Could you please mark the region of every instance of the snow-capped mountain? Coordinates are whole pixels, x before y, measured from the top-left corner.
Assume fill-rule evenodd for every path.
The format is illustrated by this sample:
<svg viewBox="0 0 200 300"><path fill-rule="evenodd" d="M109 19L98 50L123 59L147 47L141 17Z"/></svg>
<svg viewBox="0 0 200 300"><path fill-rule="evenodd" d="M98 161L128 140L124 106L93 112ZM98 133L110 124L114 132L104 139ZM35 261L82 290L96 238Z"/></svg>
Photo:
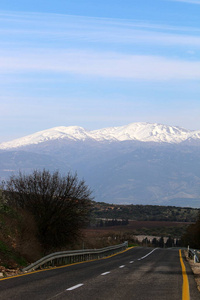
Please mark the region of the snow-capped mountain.
<svg viewBox="0 0 200 300"><path fill-rule="evenodd" d="M1 143L0 146L0 150L9 149L38 144L49 141L64 139L68 139L74 141L83 141L90 140L102 142L103 141L136 141L145 142L168 143L175 144L183 142L191 139L196 140L200 140L200 131L192 131L184 129L179 127L163 125L155 123L154 124L148 123L133 123L125 126L104 128L98 130L88 131L81 127L75 126L64 127L64 126L57 127L50 129L41 131L9 142Z"/></svg>
<svg viewBox="0 0 200 300"><path fill-rule="evenodd" d="M63 174L69 171L76 172L80 178L84 178L89 186L94 192L95 200L112 203L133 204L152 204L182 206L200 207L200 131L192 131L177 127L158 124L142 123L133 123L125 126L104 128L98 130L88 131L81 127L75 126L66 127L62 126L38 132L28 136L8 142L0 144L0 179L5 179L12 174L17 174L19 170L28 173L35 169L41 169L45 168L51 171L59 170Z"/></svg>

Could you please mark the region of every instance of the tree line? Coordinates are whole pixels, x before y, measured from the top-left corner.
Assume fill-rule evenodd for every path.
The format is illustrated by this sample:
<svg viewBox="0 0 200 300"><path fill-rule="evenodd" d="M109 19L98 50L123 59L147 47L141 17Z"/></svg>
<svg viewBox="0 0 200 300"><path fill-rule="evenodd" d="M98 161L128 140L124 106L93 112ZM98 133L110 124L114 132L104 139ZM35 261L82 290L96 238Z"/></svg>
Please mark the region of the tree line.
<svg viewBox="0 0 200 300"><path fill-rule="evenodd" d="M127 205L111 204L100 202L94 202L93 205L92 210L94 217L101 219L125 219L143 221L163 221L186 222L195 222L197 218L199 213L199 209L195 208L181 207L170 206L148 205Z"/></svg>
<svg viewBox="0 0 200 300"><path fill-rule="evenodd" d="M129 223L128 219L121 219L123 220L115 219L109 220L105 219L107 220L99 219L101 220L97 220L94 226L92 223L91 227L106 227L117 226L121 226L128 225Z"/></svg>

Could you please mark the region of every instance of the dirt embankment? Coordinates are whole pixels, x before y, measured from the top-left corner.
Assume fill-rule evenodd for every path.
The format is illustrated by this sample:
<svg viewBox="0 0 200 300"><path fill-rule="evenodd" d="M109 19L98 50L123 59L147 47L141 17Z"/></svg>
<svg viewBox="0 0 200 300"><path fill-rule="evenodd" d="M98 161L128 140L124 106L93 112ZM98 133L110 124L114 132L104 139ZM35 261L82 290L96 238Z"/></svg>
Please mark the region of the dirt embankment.
<svg viewBox="0 0 200 300"><path fill-rule="evenodd" d="M3 267L5 266L0 266L0 279L6 277L16 276L22 274L24 273L18 268L14 269L10 269Z"/></svg>
<svg viewBox="0 0 200 300"><path fill-rule="evenodd" d="M188 257L188 253L189 252L185 251L185 255L187 260L189 263L194 275L195 280L197 284L197 287L200 293L200 263L194 263L194 261Z"/></svg>

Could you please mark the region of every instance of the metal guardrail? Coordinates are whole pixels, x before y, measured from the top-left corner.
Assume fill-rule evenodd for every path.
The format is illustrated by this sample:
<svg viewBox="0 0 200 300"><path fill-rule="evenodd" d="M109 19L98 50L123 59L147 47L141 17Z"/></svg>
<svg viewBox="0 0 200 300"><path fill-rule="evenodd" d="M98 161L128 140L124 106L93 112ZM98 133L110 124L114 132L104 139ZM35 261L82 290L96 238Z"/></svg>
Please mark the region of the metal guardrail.
<svg viewBox="0 0 200 300"><path fill-rule="evenodd" d="M39 268L45 268L50 266L54 267L55 266L60 266L70 264L77 262L87 261L88 260L97 259L114 254L123 250L124 250L128 247L128 243L127 241L122 244L99 249L73 250L75 251L65 251L53 253L44 257L28 266L23 269L23 272L26 272L36 270Z"/></svg>
<svg viewBox="0 0 200 300"><path fill-rule="evenodd" d="M189 258L194 259L194 263L199 263L199 259L200 253L198 250L188 248L188 257L191 257Z"/></svg>

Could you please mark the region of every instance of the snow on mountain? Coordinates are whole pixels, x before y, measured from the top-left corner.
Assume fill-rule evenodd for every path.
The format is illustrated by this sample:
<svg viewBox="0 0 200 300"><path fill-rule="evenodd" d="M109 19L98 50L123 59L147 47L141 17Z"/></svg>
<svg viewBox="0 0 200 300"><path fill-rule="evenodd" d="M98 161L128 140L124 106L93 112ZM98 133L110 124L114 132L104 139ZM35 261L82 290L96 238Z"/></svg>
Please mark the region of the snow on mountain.
<svg viewBox="0 0 200 300"><path fill-rule="evenodd" d="M67 138L73 140L85 140L87 137L87 132L81 127L76 126L72 126L68 127L60 126L61 127L56 127L51 129L45 130L17 139L14 140L9 142L1 143L0 145L0 149L4 149L17 148L30 145L37 144L52 140L61 139L65 139Z"/></svg>
<svg viewBox="0 0 200 300"><path fill-rule="evenodd" d="M154 124L142 122L138 123L132 123L128 125L117 127L112 127L100 129L98 130L88 131L81 127L75 126L64 127L64 126L57 127L50 129L41 131L9 142L1 143L0 145L0 149L4 150L13 148L17 148L25 146L37 144L52 140L63 139L67 139L75 141L84 141L89 139L96 141L130 141L132 140L146 142L171 143L179 143L184 141L193 139L195 140L200 139L200 131L192 131L177 127L164 125L155 123Z"/></svg>
<svg viewBox="0 0 200 300"><path fill-rule="evenodd" d="M179 143L191 137L192 132L188 130L177 127L168 126L155 123L154 124L148 123L132 123L126 126L106 128L101 130L97 130L92 132L96 140L101 140L105 139L110 140L124 141L129 140L135 140L145 142L160 142L175 143ZM199 136L200 139L200 133Z"/></svg>

